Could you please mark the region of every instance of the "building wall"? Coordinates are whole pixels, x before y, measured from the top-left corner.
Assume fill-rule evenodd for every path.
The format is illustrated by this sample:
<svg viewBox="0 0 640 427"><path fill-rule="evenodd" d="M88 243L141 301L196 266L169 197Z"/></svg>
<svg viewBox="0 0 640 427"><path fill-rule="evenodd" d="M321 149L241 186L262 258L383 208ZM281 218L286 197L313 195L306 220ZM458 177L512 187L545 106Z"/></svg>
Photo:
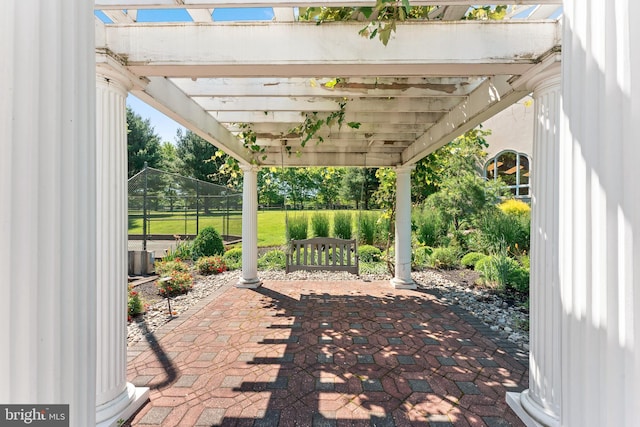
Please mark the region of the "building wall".
<svg viewBox="0 0 640 427"><path fill-rule="evenodd" d="M491 130L491 134L485 138L489 144L487 151L488 153L487 159L492 157L504 150L512 150L526 154L531 158L532 154L534 115L534 107L533 100L529 95L515 104L493 117L483 123L483 128Z"/></svg>

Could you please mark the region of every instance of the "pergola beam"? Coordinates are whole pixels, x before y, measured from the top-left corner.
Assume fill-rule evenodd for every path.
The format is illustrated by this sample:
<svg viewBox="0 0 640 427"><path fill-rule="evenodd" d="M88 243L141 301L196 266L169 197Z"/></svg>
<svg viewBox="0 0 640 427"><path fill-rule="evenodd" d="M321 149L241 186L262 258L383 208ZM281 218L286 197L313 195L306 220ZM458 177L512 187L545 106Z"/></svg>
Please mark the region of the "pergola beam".
<svg viewBox="0 0 640 427"><path fill-rule="evenodd" d="M237 97L257 95L271 97L281 96L286 97L319 96L346 97L413 97L417 98L435 96L439 97L464 96L471 92L483 81L479 78L418 78L372 78L364 79L354 78L335 83L331 78L203 78L196 79L186 78L172 78L171 81L189 96Z"/></svg>
<svg viewBox="0 0 640 427"><path fill-rule="evenodd" d="M133 25L105 26L107 48L121 57L127 57L127 67L137 75L199 78L204 77L311 77L315 76L372 77L397 76L457 76L473 74L479 76L505 74L518 75L524 73L545 53L560 43L560 22L521 21L492 22L460 21L452 22L407 23L398 26L393 49L385 49L358 34L361 23L342 22L321 25L298 23L247 23L230 25L185 23L178 25ZM184 43L184 40L198 40L198 43Z"/></svg>
<svg viewBox="0 0 640 427"><path fill-rule="evenodd" d="M343 98L335 98L299 97L294 98L276 97L192 97L206 111L290 111L313 112L337 112L340 108L339 103ZM456 98L450 97L448 98L405 98L393 99L385 98L349 99L345 100L345 111L354 113L367 112L377 112L381 113L390 111L399 112L447 112L464 99L463 97Z"/></svg>
<svg viewBox="0 0 640 427"><path fill-rule="evenodd" d="M468 99L450 112L446 114L421 137L405 150L403 154L403 164L413 164L465 132L473 128L523 97L530 92L526 90L516 90L510 85L508 76L497 76L488 79L473 92Z"/></svg>
<svg viewBox="0 0 640 427"><path fill-rule="evenodd" d="M126 9L133 8L137 9L150 8L185 8L250 7L340 7L370 7L373 3L369 0L270 0L185 0L179 3L174 0L96 0L95 9ZM411 6L472 6L478 3L473 0L411 0ZM536 5L540 4L551 5L561 5L563 0L508 0L502 4L525 5Z"/></svg>
<svg viewBox="0 0 640 427"><path fill-rule="evenodd" d="M302 123L304 119L303 115L299 112L295 111L267 111L229 112L221 111L208 113L220 123L293 123ZM423 113L397 113L393 112L375 113L347 113L345 115L345 122L372 123L382 123L387 122L397 124L406 124L417 125L434 123L441 118L444 113L437 113L433 112Z"/></svg>
<svg viewBox="0 0 640 427"><path fill-rule="evenodd" d="M135 88L130 92L148 104L219 148L242 163L247 163L251 161L239 140L221 124L183 93L168 80L164 78L152 77L144 88Z"/></svg>

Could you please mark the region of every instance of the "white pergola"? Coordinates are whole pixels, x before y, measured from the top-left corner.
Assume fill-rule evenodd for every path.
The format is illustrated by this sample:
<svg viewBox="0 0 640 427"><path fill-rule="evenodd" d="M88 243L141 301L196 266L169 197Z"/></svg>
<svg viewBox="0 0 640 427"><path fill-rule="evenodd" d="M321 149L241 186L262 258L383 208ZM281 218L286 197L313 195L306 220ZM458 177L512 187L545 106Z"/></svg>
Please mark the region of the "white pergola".
<svg viewBox="0 0 640 427"><path fill-rule="evenodd" d="M244 171L243 230L243 268L238 287L257 287L257 170L263 166L340 166L395 167L397 174L396 273L391 284L397 288L414 288L410 270L410 173L413 163L532 92L536 104L532 184L531 325L530 389L506 399L528 426L633 426L640 396L640 254L640 200L632 178L640 149L632 125L639 122L640 32L631 20L640 7L629 0L514 1L505 22L459 21L473 1L415 0L411 5L438 5L430 21L403 23L387 47L357 35L363 22L314 23L296 22L295 6L367 6L365 0L97 0L94 5L83 0L9 0L0 21L0 121L0 231L5 237L0 260L7 309L1 313L0 403L70 403L72 426L111 425L135 411L146 399L146 391L126 383L126 177L125 97L129 91L236 158ZM273 6L274 22L220 23L211 20L214 8ZM323 129L301 148L301 135L292 130L311 112L323 117L339 110L343 102L345 124ZM193 22L138 23L139 9L184 8ZM237 137L241 123L249 123L265 153L251 154ZM563 22L552 18L559 6L563 6ZM93 15L99 9L112 23L107 24Z"/></svg>

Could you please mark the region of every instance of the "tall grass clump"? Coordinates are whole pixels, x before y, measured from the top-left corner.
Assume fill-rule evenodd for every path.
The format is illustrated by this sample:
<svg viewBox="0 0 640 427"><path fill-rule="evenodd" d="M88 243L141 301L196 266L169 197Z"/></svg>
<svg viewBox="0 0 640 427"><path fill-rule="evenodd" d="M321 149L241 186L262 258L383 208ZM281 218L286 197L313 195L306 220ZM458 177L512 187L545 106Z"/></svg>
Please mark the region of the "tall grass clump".
<svg viewBox="0 0 640 427"><path fill-rule="evenodd" d="M297 215L288 219L287 230L287 240L300 240L308 238L308 219L306 215Z"/></svg>
<svg viewBox="0 0 640 427"><path fill-rule="evenodd" d="M352 214L349 212L336 212L334 215L334 236L338 238L345 239L351 239L352 235Z"/></svg>
<svg viewBox="0 0 640 427"><path fill-rule="evenodd" d="M330 223L328 215L326 213L318 212L314 212L311 217L311 222L313 234L316 237L329 237L329 233Z"/></svg>
<svg viewBox="0 0 640 427"><path fill-rule="evenodd" d="M477 230L474 235L470 246L477 251L487 254L495 254L506 248L511 254L516 255L524 253L529 251L530 243L530 214L522 214L514 215L505 213L501 210L497 209L493 209L479 220L477 224Z"/></svg>
<svg viewBox="0 0 640 427"><path fill-rule="evenodd" d="M374 213L370 212L366 212L361 214L359 218L358 237L359 243L363 245L373 245L375 241L376 233L376 227L377 217Z"/></svg>
<svg viewBox="0 0 640 427"><path fill-rule="evenodd" d="M413 215L413 221L415 228L415 235L419 243L426 246L430 246L434 247L441 243L441 237L446 234L446 224L437 210L431 209L425 206L421 209L415 211Z"/></svg>
<svg viewBox="0 0 640 427"><path fill-rule="evenodd" d="M480 272L482 281L487 284L492 285L503 291L514 290L521 294L527 294L529 289L529 271L523 267L515 260L509 257L504 252L502 253L490 256L481 259L476 263L475 270Z"/></svg>

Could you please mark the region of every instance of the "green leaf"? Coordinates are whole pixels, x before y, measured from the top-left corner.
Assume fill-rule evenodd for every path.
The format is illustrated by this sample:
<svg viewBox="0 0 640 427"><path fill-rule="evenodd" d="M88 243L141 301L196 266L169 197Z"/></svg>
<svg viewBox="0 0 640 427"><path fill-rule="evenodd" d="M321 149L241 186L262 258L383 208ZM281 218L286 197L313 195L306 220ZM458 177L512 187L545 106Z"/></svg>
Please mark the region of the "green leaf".
<svg viewBox="0 0 640 427"><path fill-rule="evenodd" d="M409 0L402 0L402 3L403 7L407 10L405 11L409 11L411 7L410 4Z"/></svg>
<svg viewBox="0 0 640 427"><path fill-rule="evenodd" d="M371 7L361 7L357 9L365 16L365 18L369 19L373 11L373 8Z"/></svg>
<svg viewBox="0 0 640 427"><path fill-rule="evenodd" d="M359 129L361 125L361 123L359 122L348 122L347 125L351 128L355 129Z"/></svg>

